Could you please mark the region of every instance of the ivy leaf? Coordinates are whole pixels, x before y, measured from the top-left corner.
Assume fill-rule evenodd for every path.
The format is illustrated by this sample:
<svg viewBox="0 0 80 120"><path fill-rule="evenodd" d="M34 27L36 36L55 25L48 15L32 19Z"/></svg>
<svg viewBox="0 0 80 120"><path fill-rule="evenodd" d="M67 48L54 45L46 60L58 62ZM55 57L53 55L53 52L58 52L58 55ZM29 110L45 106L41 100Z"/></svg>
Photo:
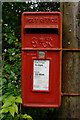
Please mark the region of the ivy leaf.
<svg viewBox="0 0 80 120"><path fill-rule="evenodd" d="M9 106L9 111L12 116L14 117L15 111L15 109L13 105L10 107Z"/></svg>
<svg viewBox="0 0 80 120"><path fill-rule="evenodd" d="M2 95L0 98L0 101L2 101Z"/></svg>
<svg viewBox="0 0 80 120"><path fill-rule="evenodd" d="M18 107L14 102L13 106L15 110L15 111L18 115Z"/></svg>
<svg viewBox="0 0 80 120"><path fill-rule="evenodd" d="M9 106L13 103L6 101L1 108L4 108Z"/></svg>
<svg viewBox="0 0 80 120"><path fill-rule="evenodd" d="M27 115L27 119L29 120L33 120L31 116L29 115Z"/></svg>
<svg viewBox="0 0 80 120"><path fill-rule="evenodd" d="M7 97L5 93L2 97L3 104L4 102L5 104L6 97Z"/></svg>
<svg viewBox="0 0 80 120"><path fill-rule="evenodd" d="M26 119L27 118L29 120L33 120L31 116L26 114L25 114L21 116L23 117L22 118Z"/></svg>
<svg viewBox="0 0 80 120"><path fill-rule="evenodd" d="M6 115L2 114L1 114L1 119Z"/></svg>
<svg viewBox="0 0 80 120"><path fill-rule="evenodd" d="M11 83L8 83L8 88L12 87L11 86Z"/></svg>
<svg viewBox="0 0 80 120"><path fill-rule="evenodd" d="M8 103L9 102L12 102L10 101L14 102L15 101L15 97L11 95L7 98Z"/></svg>
<svg viewBox="0 0 80 120"><path fill-rule="evenodd" d="M6 79L2 79L2 84L6 83L8 81Z"/></svg>
<svg viewBox="0 0 80 120"><path fill-rule="evenodd" d="M15 101L17 103L21 103L22 105L22 99L19 95Z"/></svg>
<svg viewBox="0 0 80 120"><path fill-rule="evenodd" d="M27 118L27 114L23 114L25 115L22 115L22 118L26 119Z"/></svg>
<svg viewBox="0 0 80 120"><path fill-rule="evenodd" d="M11 56L9 56L9 60L12 61L13 59L13 57Z"/></svg>
<svg viewBox="0 0 80 120"><path fill-rule="evenodd" d="M1 113L6 113L10 110L7 108L3 108L0 112Z"/></svg>
<svg viewBox="0 0 80 120"><path fill-rule="evenodd" d="M9 111L12 116L14 117L15 111L18 115L18 106L14 103L13 102L12 106L9 107Z"/></svg>

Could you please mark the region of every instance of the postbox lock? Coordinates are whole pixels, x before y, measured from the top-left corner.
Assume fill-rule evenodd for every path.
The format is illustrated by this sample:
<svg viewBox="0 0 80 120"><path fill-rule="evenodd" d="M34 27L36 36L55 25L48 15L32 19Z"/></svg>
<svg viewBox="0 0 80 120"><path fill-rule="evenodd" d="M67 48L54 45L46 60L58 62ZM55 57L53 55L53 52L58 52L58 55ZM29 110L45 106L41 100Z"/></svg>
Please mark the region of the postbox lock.
<svg viewBox="0 0 80 120"><path fill-rule="evenodd" d="M45 51L39 51L38 57L41 58L45 58Z"/></svg>

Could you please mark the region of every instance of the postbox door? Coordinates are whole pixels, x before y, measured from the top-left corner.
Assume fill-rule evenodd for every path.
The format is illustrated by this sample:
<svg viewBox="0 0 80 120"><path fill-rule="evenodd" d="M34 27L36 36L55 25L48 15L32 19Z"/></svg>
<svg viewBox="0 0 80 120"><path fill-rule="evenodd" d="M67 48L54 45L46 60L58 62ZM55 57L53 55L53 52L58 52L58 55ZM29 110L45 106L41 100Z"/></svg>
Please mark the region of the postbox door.
<svg viewBox="0 0 80 120"><path fill-rule="evenodd" d="M37 13L34 12L30 13L23 13L22 18L22 61L21 68L22 88L22 96L23 104L24 106L33 107L59 107L61 103L61 14L57 12L52 12L48 13L44 12Z"/></svg>

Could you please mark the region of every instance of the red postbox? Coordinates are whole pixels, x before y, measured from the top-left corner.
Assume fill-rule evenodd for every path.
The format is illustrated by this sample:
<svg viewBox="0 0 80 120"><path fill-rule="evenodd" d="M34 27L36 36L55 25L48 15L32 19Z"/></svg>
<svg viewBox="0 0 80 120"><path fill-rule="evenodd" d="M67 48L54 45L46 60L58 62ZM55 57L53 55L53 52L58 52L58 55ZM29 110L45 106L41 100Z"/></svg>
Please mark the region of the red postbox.
<svg viewBox="0 0 80 120"><path fill-rule="evenodd" d="M33 107L59 107L61 103L61 48L62 48L61 44L62 28L62 20L61 13L59 12L24 12L22 15L22 26L21 30L22 38L22 49L21 47L22 55L22 62L21 69L22 87L22 96L23 104L24 106Z"/></svg>

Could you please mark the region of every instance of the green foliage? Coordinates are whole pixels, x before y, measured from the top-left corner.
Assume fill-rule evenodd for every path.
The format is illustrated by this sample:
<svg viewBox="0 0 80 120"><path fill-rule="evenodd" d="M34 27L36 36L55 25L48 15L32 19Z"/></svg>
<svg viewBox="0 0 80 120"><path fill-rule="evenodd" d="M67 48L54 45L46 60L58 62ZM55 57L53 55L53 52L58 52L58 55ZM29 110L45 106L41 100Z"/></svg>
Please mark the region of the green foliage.
<svg viewBox="0 0 80 120"><path fill-rule="evenodd" d="M29 120L33 120L31 116L26 114L25 114L21 116L23 117L22 118Z"/></svg>
<svg viewBox="0 0 80 120"><path fill-rule="evenodd" d="M10 95L8 97L4 95L2 99L3 99L3 106L1 107L3 109L0 111L0 114L2 114L2 116L0 117L5 118L5 114L10 113L10 115L12 116L13 119L15 117L16 118L17 115L17 120L19 118L20 119L34 120L32 118L30 115L24 114L23 116L21 113L20 114L18 114L18 111L19 111L18 106L19 104L22 104L22 100L20 96L16 96L15 98L14 96ZM16 116L15 116L15 113L16 113ZM11 118L11 117L10 117ZM16 119L15 120L16 120Z"/></svg>
<svg viewBox="0 0 80 120"><path fill-rule="evenodd" d="M1 97L0 100L2 99L3 103L2 108L2 110L0 111L2 119L3 120L24 120L22 119L32 120L32 116L35 120L42 120L42 119L46 120L47 118L47 113L49 109L41 108L43 109L37 108L27 108L21 107L22 102L21 95L21 14L26 11L59 11L59 3L34 3L30 2L26 3L18 2L4 2L2 6L3 11L2 12L2 26L3 24L2 31L2 52L3 50L2 57L2 98ZM54 112L54 109L50 109L53 110Z"/></svg>
<svg viewBox="0 0 80 120"><path fill-rule="evenodd" d="M16 103L22 103L22 100L20 96L15 97L11 95L7 97L5 97L7 96L3 97L3 103L4 103L2 107L2 111L1 109L0 113L6 113L10 112L10 114L14 117L15 112L17 115L18 113L18 104ZM19 101L18 102L18 100L19 100Z"/></svg>

